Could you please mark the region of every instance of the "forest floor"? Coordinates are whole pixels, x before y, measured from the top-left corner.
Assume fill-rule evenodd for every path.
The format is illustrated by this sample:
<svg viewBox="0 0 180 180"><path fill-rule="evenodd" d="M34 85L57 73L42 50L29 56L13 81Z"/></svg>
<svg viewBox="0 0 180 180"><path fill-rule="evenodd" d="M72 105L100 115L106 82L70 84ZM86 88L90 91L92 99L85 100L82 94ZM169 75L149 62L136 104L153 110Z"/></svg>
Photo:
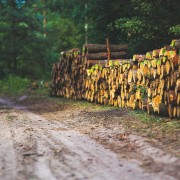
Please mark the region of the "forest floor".
<svg viewBox="0 0 180 180"><path fill-rule="evenodd" d="M14 179L18 180L33 179L52 180L50 179L71 180L92 180L118 180L135 179L139 180L160 179L180 179L180 125L178 120L174 120L147 115L141 111L132 111L128 109L120 109L102 106L91 103L61 98L53 98L46 95L35 95L18 97L13 99L3 98L0 99L0 179L6 180L10 180Z"/></svg>

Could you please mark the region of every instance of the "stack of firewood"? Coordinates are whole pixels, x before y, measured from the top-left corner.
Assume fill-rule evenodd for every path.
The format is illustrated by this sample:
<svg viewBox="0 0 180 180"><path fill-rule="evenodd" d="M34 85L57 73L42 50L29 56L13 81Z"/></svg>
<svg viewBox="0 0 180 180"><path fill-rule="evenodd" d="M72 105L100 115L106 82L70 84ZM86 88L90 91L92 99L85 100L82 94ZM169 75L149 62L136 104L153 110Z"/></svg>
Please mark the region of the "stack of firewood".
<svg viewBox="0 0 180 180"><path fill-rule="evenodd" d="M154 113L180 118L180 44L180 40L173 40L170 46L166 46L160 49L156 49L151 52L148 52L144 55L135 54L132 59L124 59L127 53L127 45L119 45L109 46L110 52L109 54L107 50L107 46L103 45L93 45L89 44L83 46L83 50L81 55L79 50L72 50L64 53L64 55L61 59L61 61L53 66L52 81L52 94L55 95L79 99L83 98L89 101L107 105L111 105L119 107L130 107L134 109L137 108L147 111L149 114Z"/></svg>
<svg viewBox="0 0 180 180"><path fill-rule="evenodd" d="M52 78L51 85L51 94L54 96L62 96L67 98L82 99L83 97L83 93L85 77L86 71L84 63L84 60L81 55L79 49L72 49L72 50L60 53L62 54L59 62L55 64L53 64L52 73L51 80Z"/></svg>
<svg viewBox="0 0 180 180"><path fill-rule="evenodd" d="M78 48L63 52L61 54L60 62L53 64L52 74L51 89L51 94L55 96L61 96L69 98L80 99L85 99L86 97L86 91L85 84L87 76L87 74L86 70L92 66L93 64L97 64L101 63L105 65L105 62L107 62L108 54L106 45L92 44L87 44L83 46L82 54ZM112 50L110 59L118 58L127 56L127 45L111 45L110 47Z"/></svg>
<svg viewBox="0 0 180 180"><path fill-rule="evenodd" d="M155 50L151 52L146 53L145 58L138 63L139 64L138 75L140 79L143 79L142 84L146 89L147 93L147 97L141 101L142 108L147 109L148 113L156 112L159 114L164 114L164 116L167 112L170 117L176 117L180 118L180 96L179 92L180 88L179 89L180 83L180 68L179 44L180 40L173 40L170 46L166 46L160 49Z"/></svg>
<svg viewBox="0 0 180 180"><path fill-rule="evenodd" d="M129 87L128 80L128 73L131 68L135 68L137 65L130 60L129 59L126 59L122 60L111 60L108 66L108 62L107 61L104 68L101 63L93 66L89 69L87 70L86 87L86 99L90 101L94 101L103 104L108 104L121 107L125 107L126 106L126 102L128 98L128 94L127 89Z"/></svg>

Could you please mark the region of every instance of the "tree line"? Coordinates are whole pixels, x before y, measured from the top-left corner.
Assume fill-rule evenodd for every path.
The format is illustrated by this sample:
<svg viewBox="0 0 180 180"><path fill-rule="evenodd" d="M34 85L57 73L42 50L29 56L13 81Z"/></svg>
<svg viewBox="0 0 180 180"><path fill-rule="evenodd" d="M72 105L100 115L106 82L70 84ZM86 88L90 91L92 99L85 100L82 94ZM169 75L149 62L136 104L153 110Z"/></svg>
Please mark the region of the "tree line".
<svg viewBox="0 0 180 180"><path fill-rule="evenodd" d="M0 78L4 78L9 74L14 74L33 79L44 78L50 76L51 67L52 63L58 61L59 55L61 51L77 47L81 48L84 43L104 43L107 36L112 44L116 44L123 43L127 43L129 47L129 58L134 53L142 53L162 46L170 43L172 39L180 37L180 0L91 0L0 0Z"/></svg>

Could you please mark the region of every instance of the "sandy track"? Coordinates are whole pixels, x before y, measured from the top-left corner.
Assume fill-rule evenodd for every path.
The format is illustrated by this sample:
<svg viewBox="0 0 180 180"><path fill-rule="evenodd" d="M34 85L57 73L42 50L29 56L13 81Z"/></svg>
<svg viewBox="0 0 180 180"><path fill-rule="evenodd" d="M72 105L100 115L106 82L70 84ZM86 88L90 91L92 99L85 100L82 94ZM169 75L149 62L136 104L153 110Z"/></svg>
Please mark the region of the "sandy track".
<svg viewBox="0 0 180 180"><path fill-rule="evenodd" d="M113 180L120 179L124 180L129 179L177 179L163 172L148 172L140 166L141 162L137 160L128 159L124 159L118 154L114 152L92 139L87 135L82 134L70 125L67 123L74 121L69 118L67 122L61 121L57 121L52 119L47 119L31 112L27 111L25 107L16 106L9 102L2 102L12 108L10 109L3 108L5 109L0 110L0 128L1 126L0 135L0 179L7 180L15 179L19 180L24 179L40 179L44 180L65 179L94 179ZM176 161L176 159L172 159L172 161Z"/></svg>
<svg viewBox="0 0 180 180"><path fill-rule="evenodd" d="M0 170L0 177L5 177L5 179L11 179L12 177L16 177L16 156L12 138L11 133L9 130L8 123L6 121L2 121L2 118L0 121L0 128L1 126L0 135Z"/></svg>

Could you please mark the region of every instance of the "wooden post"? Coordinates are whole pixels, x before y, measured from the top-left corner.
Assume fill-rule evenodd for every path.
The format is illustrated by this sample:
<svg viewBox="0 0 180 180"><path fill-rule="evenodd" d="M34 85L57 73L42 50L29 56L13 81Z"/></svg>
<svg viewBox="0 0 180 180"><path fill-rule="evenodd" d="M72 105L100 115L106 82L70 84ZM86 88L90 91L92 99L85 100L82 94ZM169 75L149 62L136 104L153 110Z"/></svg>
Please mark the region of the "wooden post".
<svg viewBox="0 0 180 180"><path fill-rule="evenodd" d="M108 57L107 61L108 61L107 65L109 66L110 56L110 51L109 38L106 38L106 43L107 47Z"/></svg>

